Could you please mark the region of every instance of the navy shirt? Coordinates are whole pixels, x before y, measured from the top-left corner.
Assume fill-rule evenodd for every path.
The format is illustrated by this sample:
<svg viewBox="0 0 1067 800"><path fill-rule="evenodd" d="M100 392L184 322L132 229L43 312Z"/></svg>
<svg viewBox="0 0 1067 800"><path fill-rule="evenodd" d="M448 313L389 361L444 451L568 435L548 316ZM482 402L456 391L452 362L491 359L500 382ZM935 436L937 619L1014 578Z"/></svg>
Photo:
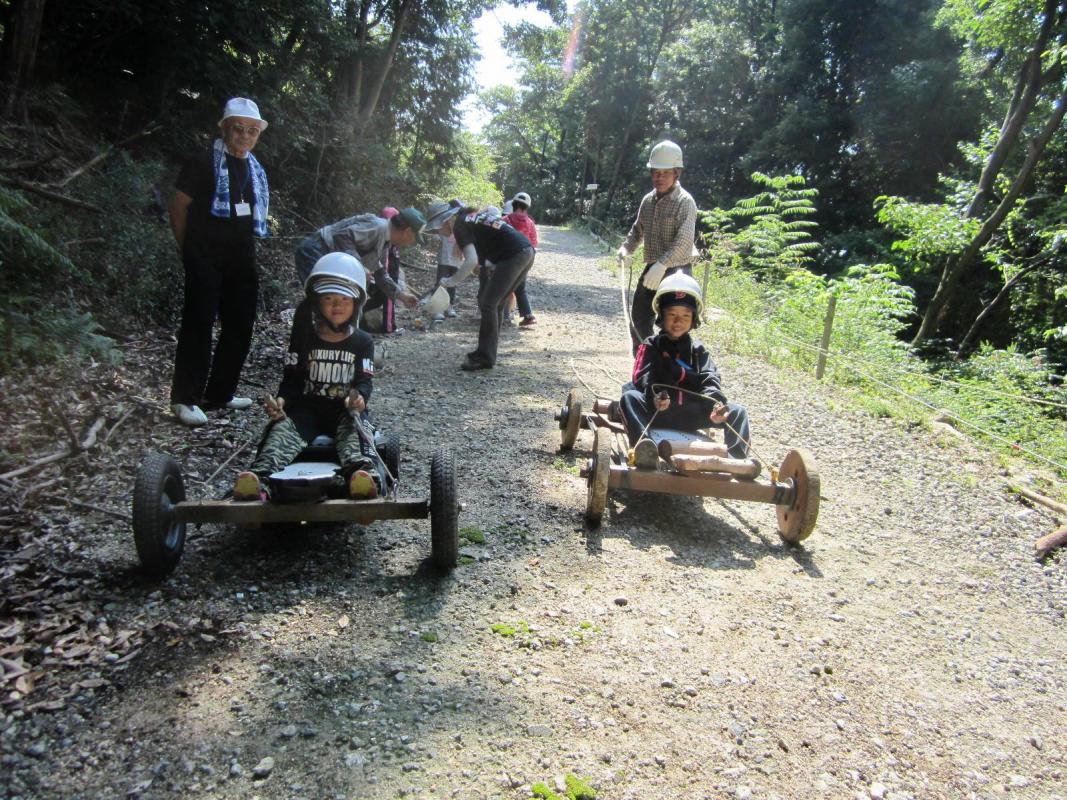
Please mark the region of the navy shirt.
<svg viewBox="0 0 1067 800"><path fill-rule="evenodd" d="M532 246L527 237L515 229L502 218L482 212L477 212L459 216L453 226L453 234L461 251L468 245L474 245L480 262L490 261L494 263L499 263L518 254L523 250Z"/></svg>

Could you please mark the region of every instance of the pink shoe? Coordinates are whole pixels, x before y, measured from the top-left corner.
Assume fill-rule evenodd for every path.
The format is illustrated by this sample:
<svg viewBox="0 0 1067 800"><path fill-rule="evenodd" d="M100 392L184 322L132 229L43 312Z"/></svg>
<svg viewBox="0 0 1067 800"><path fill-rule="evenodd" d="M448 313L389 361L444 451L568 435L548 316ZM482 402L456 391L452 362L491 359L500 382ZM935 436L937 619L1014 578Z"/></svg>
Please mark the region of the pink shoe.
<svg viewBox="0 0 1067 800"><path fill-rule="evenodd" d="M349 482L349 491L350 497L357 499L372 499L378 497L378 491L377 486L370 473L365 470L358 470L351 475Z"/></svg>

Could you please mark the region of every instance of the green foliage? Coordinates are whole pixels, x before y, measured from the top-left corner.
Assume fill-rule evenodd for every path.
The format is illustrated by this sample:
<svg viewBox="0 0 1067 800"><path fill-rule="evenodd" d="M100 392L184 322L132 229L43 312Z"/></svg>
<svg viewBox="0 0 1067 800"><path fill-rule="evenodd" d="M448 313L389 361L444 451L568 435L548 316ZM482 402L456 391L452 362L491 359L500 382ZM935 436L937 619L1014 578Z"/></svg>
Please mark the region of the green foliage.
<svg viewBox="0 0 1067 800"><path fill-rule="evenodd" d="M944 204L926 204L910 202L903 198L884 196L877 198L877 220L894 232L903 236L892 244L893 249L901 253L918 269L926 269L960 252L979 230L980 221L963 217L958 210Z"/></svg>
<svg viewBox="0 0 1067 800"><path fill-rule="evenodd" d="M777 277L781 277L794 269L810 264L820 244L811 240L811 230L818 225L811 218L815 213L814 199L818 194L817 190L805 187L805 179L800 175L769 176L756 172L751 177L753 182L764 189L756 195L739 200L729 213L734 217L747 223L733 238L743 264L750 269Z"/></svg>
<svg viewBox="0 0 1067 800"><path fill-rule="evenodd" d="M598 796L597 790L586 780L569 773L564 775L565 794L561 795L554 791L544 782L536 782L531 788L532 796L531 800L595 800Z"/></svg>
<svg viewBox="0 0 1067 800"><path fill-rule="evenodd" d="M67 358L78 360L90 358L112 363L118 359L112 340L99 334L100 328L90 314L78 311L74 300L67 290L74 267L70 259L18 217L29 216L33 208L19 192L0 186L0 373L5 373L20 365L44 364Z"/></svg>
<svg viewBox="0 0 1067 800"><path fill-rule="evenodd" d="M484 532L477 528L468 526L466 527L460 528L458 534L460 538L465 540L470 543L475 544L484 544L486 540L486 537Z"/></svg>
<svg viewBox="0 0 1067 800"><path fill-rule="evenodd" d="M492 632L506 638L514 637L517 634L526 634L530 631L528 623L521 620L514 624L504 623L493 623L490 627Z"/></svg>
<svg viewBox="0 0 1067 800"><path fill-rule="evenodd" d="M446 198L458 198L468 205L481 208L491 205L501 208L503 204L502 192L492 181L491 176L495 168L494 155L489 147L476 141L470 133L463 133L457 141L463 148L453 165L444 176L440 185L439 194Z"/></svg>

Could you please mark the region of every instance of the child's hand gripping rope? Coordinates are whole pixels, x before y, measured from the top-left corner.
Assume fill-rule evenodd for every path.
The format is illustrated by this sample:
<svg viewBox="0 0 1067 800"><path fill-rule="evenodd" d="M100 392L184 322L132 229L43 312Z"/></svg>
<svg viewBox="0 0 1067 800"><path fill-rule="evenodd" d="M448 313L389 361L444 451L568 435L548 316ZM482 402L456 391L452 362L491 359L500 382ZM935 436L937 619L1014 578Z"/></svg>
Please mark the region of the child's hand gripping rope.
<svg viewBox="0 0 1067 800"><path fill-rule="evenodd" d="M269 419L274 422L277 422L285 419L286 415L284 411L284 398L267 395L264 401L264 406Z"/></svg>

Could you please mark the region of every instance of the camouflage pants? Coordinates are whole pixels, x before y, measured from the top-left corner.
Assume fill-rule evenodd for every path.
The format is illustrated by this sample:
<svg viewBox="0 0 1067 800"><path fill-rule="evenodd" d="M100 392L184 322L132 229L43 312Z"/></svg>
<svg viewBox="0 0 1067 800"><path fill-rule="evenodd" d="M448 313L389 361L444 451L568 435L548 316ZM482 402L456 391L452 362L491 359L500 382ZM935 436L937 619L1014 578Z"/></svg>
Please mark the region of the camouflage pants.
<svg viewBox="0 0 1067 800"><path fill-rule="evenodd" d="M256 458L251 466L251 470L263 479L289 465L309 443L301 434L292 419L288 416L269 426ZM346 414L339 419L334 437L337 454L344 475L348 475L359 469L365 469L380 473L374 451L364 443L351 418Z"/></svg>

